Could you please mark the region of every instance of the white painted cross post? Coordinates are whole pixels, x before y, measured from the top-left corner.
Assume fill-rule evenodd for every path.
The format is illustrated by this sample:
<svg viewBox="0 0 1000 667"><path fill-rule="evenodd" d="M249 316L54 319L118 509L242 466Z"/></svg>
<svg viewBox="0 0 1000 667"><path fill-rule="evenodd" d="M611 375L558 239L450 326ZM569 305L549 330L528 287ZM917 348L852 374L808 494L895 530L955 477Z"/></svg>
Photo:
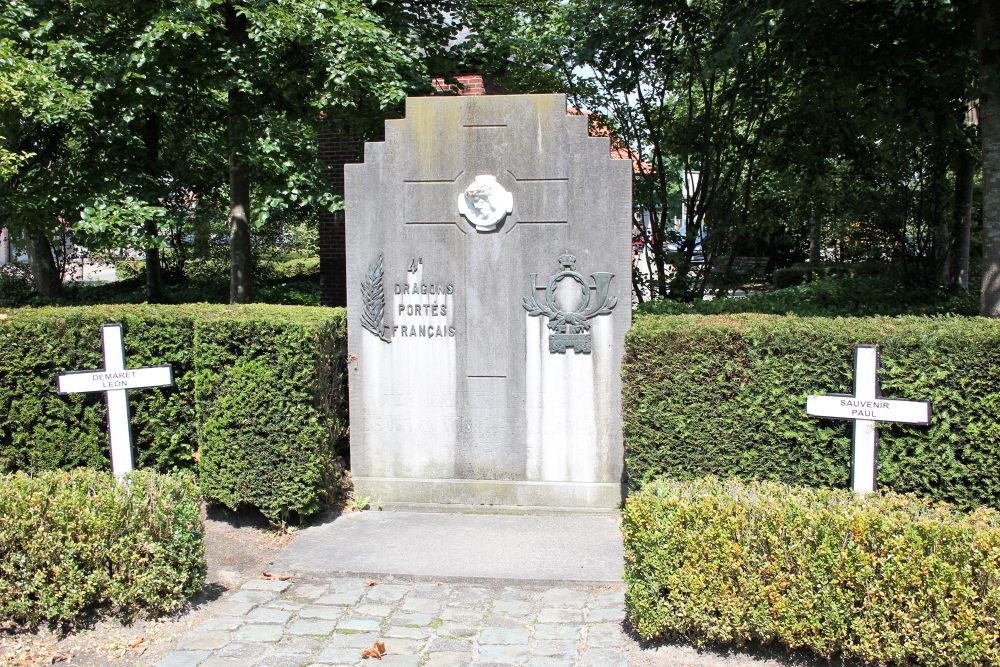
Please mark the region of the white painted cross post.
<svg viewBox="0 0 1000 667"><path fill-rule="evenodd" d="M130 369L125 368L125 353L121 324L104 324L102 328L102 342L105 365L104 370L82 371L57 374L57 390L59 394L106 392L112 470L118 475L131 471L133 467L133 457L127 391L133 389L173 386L172 367L168 365Z"/></svg>
<svg viewBox="0 0 1000 667"><path fill-rule="evenodd" d="M852 488L857 492L865 493L875 490L877 458L877 421L925 425L930 423L930 403L926 401L896 400L882 397L878 378L879 354L876 345L862 344L855 347L855 367L854 394L837 394L821 396L809 396L807 400L807 414L818 417L853 420Z"/></svg>

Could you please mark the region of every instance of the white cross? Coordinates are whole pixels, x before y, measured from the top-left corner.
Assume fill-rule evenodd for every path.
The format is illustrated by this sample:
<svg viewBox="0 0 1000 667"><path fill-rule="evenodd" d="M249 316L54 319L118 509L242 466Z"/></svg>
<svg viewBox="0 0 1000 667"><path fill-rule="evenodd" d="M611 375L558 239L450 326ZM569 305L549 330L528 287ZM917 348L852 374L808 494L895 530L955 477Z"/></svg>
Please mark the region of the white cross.
<svg viewBox="0 0 1000 667"><path fill-rule="evenodd" d="M862 344L855 347L855 367L854 394L837 394L822 396L808 396L806 412L812 416L837 419L854 420L851 484L855 492L864 493L875 490L877 458L877 436L876 423L881 421L925 425L930 422L930 403L926 401L896 400L882 397L878 380L879 354L876 345Z"/></svg>
<svg viewBox="0 0 1000 667"><path fill-rule="evenodd" d="M126 369L123 337L121 324L104 324L102 328L102 344L105 363L105 369L63 373L57 375L57 390L59 394L105 392L106 396L112 468L115 474L120 475L133 470L133 460L129 408L127 391L133 389L173 386L172 367L168 365L142 368Z"/></svg>

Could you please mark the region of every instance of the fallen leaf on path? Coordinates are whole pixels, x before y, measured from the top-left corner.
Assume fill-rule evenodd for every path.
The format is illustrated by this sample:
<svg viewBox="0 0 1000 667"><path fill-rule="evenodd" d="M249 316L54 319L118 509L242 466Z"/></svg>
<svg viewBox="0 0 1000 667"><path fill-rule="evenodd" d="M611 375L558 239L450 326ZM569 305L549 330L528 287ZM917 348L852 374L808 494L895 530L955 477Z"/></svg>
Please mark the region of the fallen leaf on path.
<svg viewBox="0 0 1000 667"><path fill-rule="evenodd" d="M379 660L386 654L385 644L382 642L375 642L371 648L363 649L361 655L365 659L373 657Z"/></svg>
<svg viewBox="0 0 1000 667"><path fill-rule="evenodd" d="M127 644L130 648L134 648L142 644L145 640L145 636L140 636Z"/></svg>
<svg viewBox="0 0 1000 667"><path fill-rule="evenodd" d="M268 580L287 581L293 578L289 575L283 575L265 571L263 573L263 577Z"/></svg>
<svg viewBox="0 0 1000 667"><path fill-rule="evenodd" d="M370 579L366 582L368 586L374 586L379 584L380 583L378 580Z"/></svg>
<svg viewBox="0 0 1000 667"><path fill-rule="evenodd" d="M139 656L143 655L146 650L146 647L137 647L133 649L134 654L138 656Z"/></svg>
<svg viewBox="0 0 1000 667"><path fill-rule="evenodd" d="M61 662L66 662L68 659L68 655L64 654L56 654L51 657L51 663L54 664Z"/></svg>

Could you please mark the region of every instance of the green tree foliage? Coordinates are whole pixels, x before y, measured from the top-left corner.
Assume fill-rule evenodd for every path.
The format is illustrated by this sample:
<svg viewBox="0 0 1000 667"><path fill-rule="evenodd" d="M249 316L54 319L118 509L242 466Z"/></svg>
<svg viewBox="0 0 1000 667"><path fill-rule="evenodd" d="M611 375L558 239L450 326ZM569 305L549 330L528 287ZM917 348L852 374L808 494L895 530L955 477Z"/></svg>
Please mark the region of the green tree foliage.
<svg viewBox="0 0 1000 667"><path fill-rule="evenodd" d="M481 40L509 57L499 74L534 81L520 73L531 68L562 79L557 89L569 90L576 106L587 109L637 161L634 192L637 216L645 218L636 238L648 252L650 284L636 284L638 295L691 300L701 296L717 274L725 274L737 255L768 255L780 266L812 256L813 261L889 260L905 265L911 279L967 285L969 269L962 263L971 193L974 170L958 167L975 158L975 129L966 124L976 76L973 2L916 0L891 3L670 0L663 2L571 0L566 2L506 3L482 11L477 24Z"/></svg>
<svg viewBox="0 0 1000 667"><path fill-rule="evenodd" d="M356 0L277 0L253 4L227 0L156 0L146 3L118 3L105 0L15 0L0 11L0 59L6 64L0 84L0 134L4 139L1 215L7 225L47 239L60 220L92 247L147 247L147 284L156 298L155 251L192 233L204 234L204 218L224 220L227 194L234 262L233 300L243 301L252 296L252 236L285 219L314 219L317 211L342 205L329 193L317 155L317 130L324 116L346 124L353 115L381 114L411 91L428 89L427 64L439 61L455 27L436 3L363 2Z"/></svg>

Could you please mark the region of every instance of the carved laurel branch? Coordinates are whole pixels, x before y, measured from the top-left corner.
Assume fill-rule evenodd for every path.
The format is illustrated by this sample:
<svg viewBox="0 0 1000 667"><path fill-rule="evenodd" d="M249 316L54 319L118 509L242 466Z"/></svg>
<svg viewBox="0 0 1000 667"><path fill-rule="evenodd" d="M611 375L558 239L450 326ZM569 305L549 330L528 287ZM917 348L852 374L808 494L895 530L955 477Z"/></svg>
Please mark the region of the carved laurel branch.
<svg viewBox="0 0 1000 667"><path fill-rule="evenodd" d="M383 265L383 257L381 254L370 264L364 280L361 284L363 307L361 318L362 327L384 341L389 342L385 336L387 328L384 324L385 300L383 281L384 272Z"/></svg>

